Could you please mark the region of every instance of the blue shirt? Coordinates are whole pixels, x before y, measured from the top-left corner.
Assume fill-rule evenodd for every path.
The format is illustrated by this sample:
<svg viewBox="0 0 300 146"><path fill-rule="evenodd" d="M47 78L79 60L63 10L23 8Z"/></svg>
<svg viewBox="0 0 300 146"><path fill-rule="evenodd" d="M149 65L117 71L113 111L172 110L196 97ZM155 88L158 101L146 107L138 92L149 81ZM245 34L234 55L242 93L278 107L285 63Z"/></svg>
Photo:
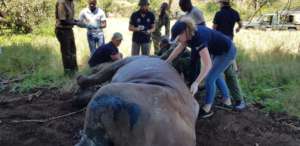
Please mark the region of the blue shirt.
<svg viewBox="0 0 300 146"><path fill-rule="evenodd" d="M115 54L119 53L118 48L113 45L112 42L109 43L102 46L97 49L96 50L93 54L88 63L89 63L90 67L93 67L99 64L106 62L112 61L111 56L111 55L115 55Z"/></svg>
<svg viewBox="0 0 300 146"><path fill-rule="evenodd" d="M151 12L150 11L146 12L144 17L142 16L142 12L140 11L135 11L131 16L130 21L130 25L134 25L132 26L136 27L140 26L144 27L144 32L134 32L133 33L132 41L136 43L141 43L139 44L148 43L150 42L150 34L146 34L145 31L151 29L155 22L155 15Z"/></svg>
<svg viewBox="0 0 300 146"><path fill-rule="evenodd" d="M188 41L188 45L192 50L192 60L199 58L199 52L206 47L208 48L210 54L215 56L224 54L225 53L232 47L232 42L230 38L219 32L211 29L205 26L198 25L197 28L197 30L191 40Z"/></svg>
<svg viewBox="0 0 300 146"><path fill-rule="evenodd" d="M233 38L234 34L234 27L235 23L240 21L240 16L238 12L233 9L229 6L223 6L220 11L217 12L214 18L213 23L218 25L216 30L217 30L223 33L231 38Z"/></svg>

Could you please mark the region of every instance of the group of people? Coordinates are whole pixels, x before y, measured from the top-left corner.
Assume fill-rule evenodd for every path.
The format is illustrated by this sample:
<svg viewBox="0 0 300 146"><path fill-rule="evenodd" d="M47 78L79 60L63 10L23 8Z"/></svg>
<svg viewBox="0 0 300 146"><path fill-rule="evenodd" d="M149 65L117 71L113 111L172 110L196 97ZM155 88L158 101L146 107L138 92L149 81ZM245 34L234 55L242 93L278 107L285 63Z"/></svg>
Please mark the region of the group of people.
<svg viewBox="0 0 300 146"><path fill-rule="evenodd" d="M178 70L182 72L185 79L192 81L188 84L193 95L197 93L200 84L203 80L205 83L206 94L204 98L204 104L200 109L198 117L202 118L206 118L213 115L212 107L213 105L217 87L221 91L222 97L222 107L227 108L241 110L245 108L245 103L240 85L239 85L235 60L237 52L236 48L233 42L235 23L239 24L235 31L238 33L242 26L241 20L238 12L231 8L229 0L218 0L221 8L215 15L213 22L213 29L207 27L204 18L203 12L196 7L192 5L191 0L179 0L180 9L185 12L185 15L178 19L170 31L170 18L168 13L169 5L165 2L161 4L160 11L158 18L149 9L150 4L148 0L139 0L139 9L131 15L129 25L129 31L133 31L132 42L132 55L146 55L150 55L151 40L153 40L155 51L155 55L158 55L167 62L170 63ZM97 0L88 0L88 7L80 12L79 20L74 19L74 7L73 0L58 0L56 6L56 35L61 45L61 50L63 63L66 74L73 74L77 70L76 55L76 50L72 28L75 25L88 29L87 36L91 53L89 64L91 68L103 63L122 59L122 55L118 48L123 39L122 33L114 33L110 42L105 45L103 30L106 26L106 18L104 12L96 6ZM165 27L165 36L162 36L160 28ZM183 62L172 64L179 58L183 58ZM231 95L235 102L231 103ZM189 67L177 67L184 65ZM225 81L222 74L225 74Z"/></svg>

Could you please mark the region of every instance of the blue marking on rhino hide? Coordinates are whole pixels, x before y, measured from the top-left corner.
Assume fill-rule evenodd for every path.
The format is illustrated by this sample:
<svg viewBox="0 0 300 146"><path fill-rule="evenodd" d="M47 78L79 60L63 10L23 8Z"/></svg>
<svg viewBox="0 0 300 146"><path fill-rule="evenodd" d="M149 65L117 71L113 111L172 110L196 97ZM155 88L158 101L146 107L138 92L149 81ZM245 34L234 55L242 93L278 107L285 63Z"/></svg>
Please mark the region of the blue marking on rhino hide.
<svg viewBox="0 0 300 146"><path fill-rule="evenodd" d="M141 111L140 106L134 103L130 103L126 101L125 101L118 97L108 96L98 96L91 101L90 105L89 105L91 110L95 111L99 110L103 108L108 109L112 109L113 111L113 117L114 121L117 121L119 116L118 115L122 110L126 110L129 116L130 129L132 130L133 126L136 124L141 113Z"/></svg>

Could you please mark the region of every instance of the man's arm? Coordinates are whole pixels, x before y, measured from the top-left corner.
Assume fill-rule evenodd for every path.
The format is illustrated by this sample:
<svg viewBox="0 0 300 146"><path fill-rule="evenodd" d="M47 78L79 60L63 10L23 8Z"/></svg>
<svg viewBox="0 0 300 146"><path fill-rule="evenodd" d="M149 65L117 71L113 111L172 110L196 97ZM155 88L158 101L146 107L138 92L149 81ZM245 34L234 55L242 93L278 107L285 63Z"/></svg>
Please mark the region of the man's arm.
<svg viewBox="0 0 300 146"><path fill-rule="evenodd" d="M116 53L111 55L110 56L113 61L120 60L121 58L121 54L120 53Z"/></svg>
<svg viewBox="0 0 300 146"><path fill-rule="evenodd" d="M129 31L136 32L140 31L142 30L138 27L133 26L135 25L135 21L134 18L135 20L134 16L135 17L133 13L130 18L129 27Z"/></svg>
<svg viewBox="0 0 300 146"><path fill-rule="evenodd" d="M134 26L130 24L129 26L129 30L133 32L137 32L141 30L137 27L134 27Z"/></svg>
<svg viewBox="0 0 300 146"><path fill-rule="evenodd" d="M100 22L100 28L102 29L107 27L107 25L106 20L104 20Z"/></svg>
<svg viewBox="0 0 300 146"><path fill-rule="evenodd" d="M99 66L97 66L98 70L96 73L89 76L79 76L77 79L77 84L82 88L86 88L95 85L103 83L107 81L111 80L114 75L118 70L120 68L129 63L137 58L138 57L132 57L130 58L125 58L127 59L117 61L111 64L103 64L103 66L101 66L102 64Z"/></svg>
<svg viewBox="0 0 300 146"><path fill-rule="evenodd" d="M240 21L236 22L238 23L238 27L236 29L236 33L238 33L243 26L242 22Z"/></svg>
<svg viewBox="0 0 300 146"><path fill-rule="evenodd" d="M103 29L107 27L106 16L103 10L102 9L102 14L101 18L100 22L101 20L100 24L100 28Z"/></svg>
<svg viewBox="0 0 300 146"><path fill-rule="evenodd" d="M151 27L151 29L147 30L147 33L153 33L155 30L155 24L152 24Z"/></svg>
<svg viewBox="0 0 300 146"><path fill-rule="evenodd" d="M217 29L218 25L217 24L213 24L213 27L212 27L215 31Z"/></svg>
<svg viewBox="0 0 300 146"><path fill-rule="evenodd" d="M219 18L219 13L217 12L214 17L213 22L213 27L211 27L215 30L217 30L220 19Z"/></svg>
<svg viewBox="0 0 300 146"><path fill-rule="evenodd" d="M153 33L154 32L156 28L155 23L155 15L153 14L151 19L152 21L151 27L148 31L148 33Z"/></svg>
<svg viewBox="0 0 300 146"><path fill-rule="evenodd" d="M87 20L85 15L84 14L84 10L82 10L79 15L79 20L77 21L79 21L77 25L79 27L84 28L88 28L87 21L89 20Z"/></svg>
<svg viewBox="0 0 300 146"><path fill-rule="evenodd" d="M236 29L236 33L238 33L243 26L240 16L238 12L236 12L236 22L238 23L238 27Z"/></svg>

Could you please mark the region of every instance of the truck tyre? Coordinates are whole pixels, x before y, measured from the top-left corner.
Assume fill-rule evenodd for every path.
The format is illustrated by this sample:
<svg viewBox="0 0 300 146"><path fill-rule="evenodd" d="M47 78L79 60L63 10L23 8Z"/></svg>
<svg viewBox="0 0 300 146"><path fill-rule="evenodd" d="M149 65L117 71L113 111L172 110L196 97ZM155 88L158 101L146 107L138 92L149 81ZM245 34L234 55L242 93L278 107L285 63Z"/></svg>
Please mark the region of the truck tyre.
<svg viewBox="0 0 300 146"><path fill-rule="evenodd" d="M297 31L297 29L295 28L288 28L288 31Z"/></svg>

